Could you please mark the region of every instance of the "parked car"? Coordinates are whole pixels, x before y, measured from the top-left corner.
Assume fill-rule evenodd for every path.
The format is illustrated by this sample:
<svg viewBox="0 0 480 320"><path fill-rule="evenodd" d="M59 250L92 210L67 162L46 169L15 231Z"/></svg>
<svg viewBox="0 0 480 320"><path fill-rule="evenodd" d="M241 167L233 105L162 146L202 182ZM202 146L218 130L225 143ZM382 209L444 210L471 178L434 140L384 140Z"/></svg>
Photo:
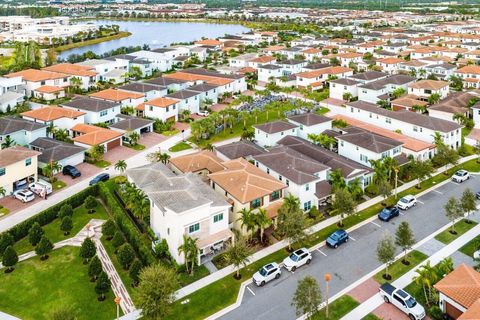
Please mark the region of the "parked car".
<svg viewBox="0 0 480 320"><path fill-rule="evenodd" d="M292 253L288 257L283 260L284 267L289 271L294 271L299 267L303 265L308 264L312 261L312 256L308 249L304 248L302 248L297 250Z"/></svg>
<svg viewBox="0 0 480 320"><path fill-rule="evenodd" d="M206 117L209 115L209 111L205 110L201 110L203 111L199 111L198 114L198 115Z"/></svg>
<svg viewBox="0 0 480 320"><path fill-rule="evenodd" d="M273 262L266 265L259 269L253 276L253 282L258 286L262 286L271 281L275 279L278 279L281 275L281 269L279 265L277 263Z"/></svg>
<svg viewBox="0 0 480 320"><path fill-rule="evenodd" d="M382 210L378 215L378 217L380 220L388 222L390 220L395 217L399 216L399 210L397 207L391 206L392 207L387 207Z"/></svg>
<svg viewBox="0 0 480 320"><path fill-rule="evenodd" d="M89 182L89 185L92 185L109 180L110 177L109 174L105 173L102 173L98 175Z"/></svg>
<svg viewBox="0 0 480 320"><path fill-rule="evenodd" d="M480 199L480 191L476 192L476 198L479 199Z"/></svg>
<svg viewBox="0 0 480 320"><path fill-rule="evenodd" d="M452 181L459 183L461 183L469 179L470 177L470 175L468 171L464 170L458 170L457 173L456 171L452 177Z"/></svg>
<svg viewBox="0 0 480 320"><path fill-rule="evenodd" d="M75 167L71 165L67 165L63 167L62 171L63 175L68 175L72 177L74 179L81 176L81 172Z"/></svg>
<svg viewBox="0 0 480 320"><path fill-rule="evenodd" d="M35 196L30 190L26 189L22 189L15 191L14 194L13 194L15 198L25 203L32 201L35 199Z"/></svg>
<svg viewBox="0 0 480 320"><path fill-rule="evenodd" d="M52 186L50 183L40 179L36 182L34 182L29 185L29 189L33 192L38 195L43 195L43 194L45 191L47 195L51 194L53 190Z"/></svg>
<svg viewBox="0 0 480 320"><path fill-rule="evenodd" d="M400 209L405 210L407 210L411 208L412 207L416 206L417 202L417 199L412 195L407 195L403 197L398 201L396 206Z"/></svg>
<svg viewBox="0 0 480 320"><path fill-rule="evenodd" d="M346 242L348 242L349 238L348 234L345 230L341 229L336 231L329 236L326 241L327 246L334 248L336 248L340 245Z"/></svg>
<svg viewBox="0 0 480 320"><path fill-rule="evenodd" d="M386 303L391 303L403 312L408 315L411 320L419 320L424 319L426 315L424 307L416 302L414 298L404 290L398 289L389 283L385 283L380 287L379 292L382 297Z"/></svg>

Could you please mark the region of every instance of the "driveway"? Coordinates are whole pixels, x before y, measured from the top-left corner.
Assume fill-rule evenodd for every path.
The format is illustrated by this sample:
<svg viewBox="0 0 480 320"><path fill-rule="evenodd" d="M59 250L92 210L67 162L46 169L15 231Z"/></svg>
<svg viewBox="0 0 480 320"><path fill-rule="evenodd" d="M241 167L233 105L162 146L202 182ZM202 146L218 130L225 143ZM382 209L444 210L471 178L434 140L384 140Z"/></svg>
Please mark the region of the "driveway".
<svg viewBox="0 0 480 320"><path fill-rule="evenodd" d="M443 207L451 195L459 198L464 189L468 187L474 192L480 189L480 177L475 177L461 184L450 182L419 198L419 204L387 223L377 219L357 229L350 233L351 240L337 249L322 247L313 252L313 262L308 266L303 267L292 273L284 270L280 279L259 288L250 283L245 291L240 307L225 315L222 319L283 319L287 320L296 319L294 308L290 304L294 292L300 279L308 275L315 277L324 291L324 282L323 277L325 273L329 273L333 276L330 284L330 295L332 296L339 292L381 265L376 259L376 249L379 239L387 232L393 235L401 221L408 221L418 242L450 222L444 215ZM473 216L478 221L479 217Z"/></svg>

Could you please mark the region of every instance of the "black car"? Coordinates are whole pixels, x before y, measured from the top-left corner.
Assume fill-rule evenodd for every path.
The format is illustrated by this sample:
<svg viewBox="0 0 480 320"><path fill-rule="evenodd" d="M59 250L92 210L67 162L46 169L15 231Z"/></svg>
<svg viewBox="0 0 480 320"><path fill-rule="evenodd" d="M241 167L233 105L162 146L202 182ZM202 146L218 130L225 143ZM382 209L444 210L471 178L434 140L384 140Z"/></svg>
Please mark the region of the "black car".
<svg viewBox="0 0 480 320"><path fill-rule="evenodd" d="M378 214L378 218L383 221L388 221L393 218L399 216L400 213L398 208L396 207L386 207Z"/></svg>
<svg viewBox="0 0 480 320"><path fill-rule="evenodd" d="M75 167L71 165L67 165L63 167L62 171L63 175L68 175L72 177L74 179L81 176L81 172Z"/></svg>
<svg viewBox="0 0 480 320"><path fill-rule="evenodd" d="M476 192L476 198L479 199L480 199L480 191Z"/></svg>
<svg viewBox="0 0 480 320"><path fill-rule="evenodd" d="M104 173L98 175L89 182L89 185L93 185L97 183L102 182L109 180L110 176L108 175L110 174Z"/></svg>

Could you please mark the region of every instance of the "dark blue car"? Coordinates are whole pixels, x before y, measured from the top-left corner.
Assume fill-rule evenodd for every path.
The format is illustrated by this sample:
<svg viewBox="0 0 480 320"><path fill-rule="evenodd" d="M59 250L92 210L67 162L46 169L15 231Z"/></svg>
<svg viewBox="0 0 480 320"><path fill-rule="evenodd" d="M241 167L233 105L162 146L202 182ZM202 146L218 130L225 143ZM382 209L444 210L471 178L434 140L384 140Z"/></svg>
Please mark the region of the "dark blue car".
<svg viewBox="0 0 480 320"><path fill-rule="evenodd" d="M399 209L396 207L386 207L378 214L378 218L383 221L385 221L387 222L393 218L399 216Z"/></svg>
<svg viewBox="0 0 480 320"><path fill-rule="evenodd" d="M326 241L327 246L334 248L336 248L340 245L345 242L348 242L349 237L348 233L344 230L341 229L336 231L329 236Z"/></svg>
<svg viewBox="0 0 480 320"><path fill-rule="evenodd" d="M93 185L98 183L101 182L109 180L109 174L105 173L103 173L98 175L89 182L89 185Z"/></svg>

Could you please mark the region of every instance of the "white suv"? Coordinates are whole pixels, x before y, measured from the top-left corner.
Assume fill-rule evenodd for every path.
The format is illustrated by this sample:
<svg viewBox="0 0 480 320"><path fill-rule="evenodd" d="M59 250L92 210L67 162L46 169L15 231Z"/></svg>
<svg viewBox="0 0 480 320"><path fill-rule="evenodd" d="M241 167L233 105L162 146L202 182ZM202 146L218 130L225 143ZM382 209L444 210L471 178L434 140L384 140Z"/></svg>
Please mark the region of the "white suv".
<svg viewBox="0 0 480 320"><path fill-rule="evenodd" d="M452 181L459 183L463 182L469 179L470 177L470 175L468 171L464 170L458 170L452 177Z"/></svg>
<svg viewBox="0 0 480 320"><path fill-rule="evenodd" d="M412 195L406 195L397 202L397 206L399 209L406 210L414 206L416 206L417 202L417 199Z"/></svg>
<svg viewBox="0 0 480 320"><path fill-rule="evenodd" d="M33 201L35 198L34 194L30 191L27 189L22 189L14 192L14 197L19 200L20 200L25 203L28 202Z"/></svg>
<svg viewBox="0 0 480 320"><path fill-rule="evenodd" d="M295 251L288 257L283 260L284 267L289 271L294 271L299 267L305 264L309 264L312 260L312 256L310 252L306 248L302 248Z"/></svg>
<svg viewBox="0 0 480 320"><path fill-rule="evenodd" d="M274 279L278 279L281 275L281 271L280 267L277 263L273 262L268 264L264 266L258 271L253 275L253 282L258 286L262 286L266 283Z"/></svg>

